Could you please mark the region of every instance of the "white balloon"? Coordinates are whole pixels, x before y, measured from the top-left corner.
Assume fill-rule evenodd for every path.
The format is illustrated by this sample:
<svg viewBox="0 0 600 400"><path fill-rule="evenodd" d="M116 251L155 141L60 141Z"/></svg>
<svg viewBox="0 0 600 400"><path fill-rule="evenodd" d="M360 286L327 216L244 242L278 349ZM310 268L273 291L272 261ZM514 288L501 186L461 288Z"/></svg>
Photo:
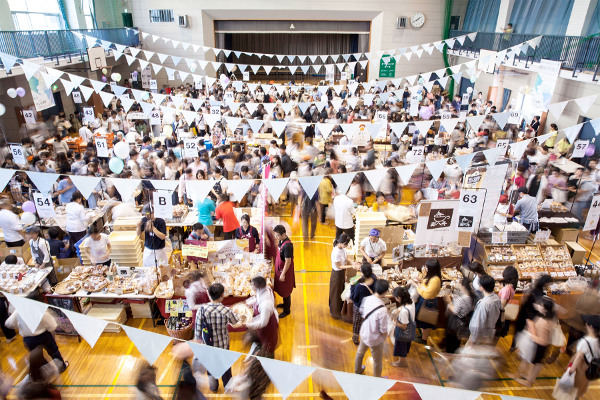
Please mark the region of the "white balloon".
<svg viewBox="0 0 600 400"><path fill-rule="evenodd" d="M471 94L473 92L473 88L471 87L469 87L466 89L467 93Z"/></svg>
<svg viewBox="0 0 600 400"><path fill-rule="evenodd" d="M114 147L114 152L116 156L124 160L129 156L130 147L129 146L126 142L118 142Z"/></svg>
<svg viewBox="0 0 600 400"><path fill-rule="evenodd" d="M31 225L35 223L36 222L36 218L34 214L29 212L24 212L21 216L21 222L25 225Z"/></svg>
<svg viewBox="0 0 600 400"><path fill-rule="evenodd" d="M4 115L6 111L6 109L4 105L2 104L0 104L0 116Z"/></svg>
<svg viewBox="0 0 600 400"><path fill-rule="evenodd" d="M17 94L16 89L12 88L9 88L7 91L7 95L12 98L16 98L17 96Z"/></svg>

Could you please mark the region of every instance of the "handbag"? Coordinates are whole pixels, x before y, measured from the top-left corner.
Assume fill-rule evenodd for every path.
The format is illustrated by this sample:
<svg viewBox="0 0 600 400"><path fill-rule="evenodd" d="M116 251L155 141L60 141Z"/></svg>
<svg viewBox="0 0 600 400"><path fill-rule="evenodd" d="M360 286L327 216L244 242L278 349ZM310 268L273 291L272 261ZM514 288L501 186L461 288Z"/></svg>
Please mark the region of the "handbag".
<svg viewBox="0 0 600 400"><path fill-rule="evenodd" d="M565 371L561 378L556 379L556 383L552 393L552 397L557 400L574 400L577 398L577 394L578 390L574 385L575 373L571 374L567 371Z"/></svg>
<svg viewBox="0 0 600 400"><path fill-rule="evenodd" d="M458 335L459 331L464 327L465 323L461 318L454 314L450 314L447 321L446 332L452 335Z"/></svg>
<svg viewBox="0 0 600 400"><path fill-rule="evenodd" d="M528 331L524 330L520 332L516 342L516 346L520 353L522 358L523 359L530 363L532 363L535 353L536 347L535 343L531 337L531 335Z"/></svg>
<svg viewBox="0 0 600 400"><path fill-rule="evenodd" d="M353 303L347 300L343 302L341 314L342 320L343 321L347 323L352 323L353 321Z"/></svg>
<svg viewBox="0 0 600 400"><path fill-rule="evenodd" d="M589 342L584 338L585 341L592 357L590 361L585 360L588 365L588 367L585 372L585 375L588 380L596 380L600 378L600 357L596 357L594 354Z"/></svg>
<svg viewBox="0 0 600 400"><path fill-rule="evenodd" d="M417 316L417 320L427 323L431 325L437 325L438 318L439 316L439 312L437 308L429 307L427 305L428 300L424 300L423 304L420 308Z"/></svg>
<svg viewBox="0 0 600 400"><path fill-rule="evenodd" d="M394 334L395 340L399 342L411 342L415 339L416 335L416 325L412 318L408 309L404 307L409 313L409 322L406 329L401 329L403 328L396 327Z"/></svg>
<svg viewBox="0 0 600 400"><path fill-rule="evenodd" d="M567 341L566 337L562 331L562 329L559 323L556 323L553 328L551 332L550 343L553 346L558 347L562 347L566 345Z"/></svg>
<svg viewBox="0 0 600 400"><path fill-rule="evenodd" d="M504 316L505 320L510 321L515 321L517 318L519 311L520 306L519 305L518 301L512 300L510 300L506 305L504 309Z"/></svg>

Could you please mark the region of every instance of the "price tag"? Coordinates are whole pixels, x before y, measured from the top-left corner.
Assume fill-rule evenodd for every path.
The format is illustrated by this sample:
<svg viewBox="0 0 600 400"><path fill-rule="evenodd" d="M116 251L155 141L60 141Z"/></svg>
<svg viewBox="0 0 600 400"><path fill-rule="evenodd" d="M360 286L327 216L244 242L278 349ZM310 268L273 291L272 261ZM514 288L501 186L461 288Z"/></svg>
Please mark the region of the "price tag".
<svg viewBox="0 0 600 400"><path fill-rule="evenodd" d="M36 122L36 115L35 111L31 110L23 110L22 113L26 124L35 124Z"/></svg>
<svg viewBox="0 0 600 400"><path fill-rule="evenodd" d="M178 317L179 314L178 311L171 311L170 314L171 317Z"/></svg>
<svg viewBox="0 0 600 400"><path fill-rule="evenodd" d="M576 140L574 144L573 145L573 152L571 156L571 158L580 158L584 156L585 156L585 151L587 148L589 144L589 140Z"/></svg>
<svg viewBox="0 0 600 400"><path fill-rule="evenodd" d="M157 80L151 79L149 83L150 83L150 87L148 87L152 90L156 90L158 89Z"/></svg>
<svg viewBox="0 0 600 400"><path fill-rule="evenodd" d="M550 237L551 231L549 230L538 230L535 235L534 239L534 243L544 243L548 241Z"/></svg>
<svg viewBox="0 0 600 400"><path fill-rule="evenodd" d="M150 114L150 119L151 125L161 125L161 118L160 111L158 110L152 110Z"/></svg>
<svg viewBox="0 0 600 400"><path fill-rule="evenodd" d="M38 214L40 218L44 218L53 217L56 215L54 205L51 198L49 194L45 196L39 192L35 192L33 195L34 201L36 208Z"/></svg>
<svg viewBox="0 0 600 400"><path fill-rule="evenodd" d="M184 157L187 158L193 158L198 157L197 139L184 139Z"/></svg>
<svg viewBox="0 0 600 400"><path fill-rule="evenodd" d="M516 111L510 111L510 115L508 120L507 123L510 124L518 124L520 120L520 116L521 116L520 112Z"/></svg>
<svg viewBox="0 0 600 400"><path fill-rule="evenodd" d="M173 211L172 196L170 192L162 190L158 190L153 193L153 201L154 215L158 218L169 219L173 218Z"/></svg>
<svg viewBox="0 0 600 400"><path fill-rule="evenodd" d="M419 163L423 161L425 153L424 150L424 146L414 146L409 152L407 155L407 160L411 163Z"/></svg>
<svg viewBox="0 0 600 400"><path fill-rule="evenodd" d="M17 164L22 165L26 164L26 162L23 150L21 145L10 145L11 152L13 157L13 161Z"/></svg>
<svg viewBox="0 0 600 400"><path fill-rule="evenodd" d="M213 115L221 115L221 111L220 106L211 106L210 110L210 114Z"/></svg>
<svg viewBox="0 0 600 400"><path fill-rule="evenodd" d="M73 102L76 104L81 104L82 102L82 96L80 91L74 91L72 92Z"/></svg>
<svg viewBox="0 0 600 400"><path fill-rule="evenodd" d="M243 260L244 256L244 254L242 253L239 253L235 254L235 259L238 260Z"/></svg>
<svg viewBox="0 0 600 400"><path fill-rule="evenodd" d="M208 258L208 254L209 252L208 247L200 246L196 246L196 253L197 257L202 258Z"/></svg>
<svg viewBox="0 0 600 400"><path fill-rule="evenodd" d="M244 71L243 74L243 81L249 81L250 79L250 72L248 71Z"/></svg>
<svg viewBox="0 0 600 400"><path fill-rule="evenodd" d="M506 152L508 148L509 144L509 139L500 139L502 140L497 140L496 145L497 148L502 148L503 150L502 155L506 155Z"/></svg>
<svg viewBox="0 0 600 400"><path fill-rule="evenodd" d="M224 94L224 99L227 100L234 100L234 93L231 91L226 91Z"/></svg>
<svg viewBox="0 0 600 400"><path fill-rule="evenodd" d="M91 123L95 122L94 111L93 107L84 107L83 110L83 120L89 123Z"/></svg>
<svg viewBox="0 0 600 400"><path fill-rule="evenodd" d="M588 231L596 228L598 224L599 219L600 215L600 194L598 194L593 197L586 219L583 231Z"/></svg>
<svg viewBox="0 0 600 400"><path fill-rule="evenodd" d="M97 153L98 157L109 157L109 153L106 139L105 138L95 137L94 139Z"/></svg>
<svg viewBox="0 0 600 400"><path fill-rule="evenodd" d="M189 318L192 318L193 316L193 312L188 310L189 311L185 311L185 316Z"/></svg>
<svg viewBox="0 0 600 400"><path fill-rule="evenodd" d="M381 121L387 121L388 115L389 114L385 111L377 111L376 116L376 120Z"/></svg>
<svg viewBox="0 0 600 400"><path fill-rule="evenodd" d="M492 243L495 244L506 244L507 242L508 231L502 231L500 232L492 232Z"/></svg>

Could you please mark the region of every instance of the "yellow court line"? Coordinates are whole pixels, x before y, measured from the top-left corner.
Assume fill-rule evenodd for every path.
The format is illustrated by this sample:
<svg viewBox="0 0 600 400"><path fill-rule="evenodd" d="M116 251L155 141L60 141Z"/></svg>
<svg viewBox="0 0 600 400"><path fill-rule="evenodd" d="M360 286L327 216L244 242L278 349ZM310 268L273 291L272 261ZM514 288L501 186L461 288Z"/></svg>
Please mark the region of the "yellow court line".
<svg viewBox="0 0 600 400"><path fill-rule="evenodd" d="M161 375L157 383L157 384L161 384L162 381L165 377L167 372L171 367L175 359L176 358L172 357L171 358L169 361L169 362Z"/></svg>
<svg viewBox="0 0 600 400"><path fill-rule="evenodd" d="M132 342L131 342L127 352L123 358L121 362L121 364L109 390L104 400L108 400L110 396L113 391L115 386L121 373L126 361L126 357L128 357L131 353L134 347L134 343ZM142 319L137 329L141 329L144 323L145 319Z"/></svg>
<svg viewBox="0 0 600 400"><path fill-rule="evenodd" d="M311 364L310 338L309 335L308 312L308 305L306 287L306 272L302 272L302 282L303 302L305 326L305 331L307 358L307 362L310 367ZM302 268L305 269L304 247L301 245L301 252L300 252ZM311 375L308 380L309 390L311 394L313 391L313 382ZM313 400L312 395L309 399Z"/></svg>
<svg viewBox="0 0 600 400"><path fill-rule="evenodd" d="M490 359L491 362L495 369L497 376L500 377L500 371L496 363L493 359ZM503 380L502 382L504 386L508 389L509 387L507 381ZM514 394L512 391L512 390L507 390L509 391L509 395L514 396Z"/></svg>

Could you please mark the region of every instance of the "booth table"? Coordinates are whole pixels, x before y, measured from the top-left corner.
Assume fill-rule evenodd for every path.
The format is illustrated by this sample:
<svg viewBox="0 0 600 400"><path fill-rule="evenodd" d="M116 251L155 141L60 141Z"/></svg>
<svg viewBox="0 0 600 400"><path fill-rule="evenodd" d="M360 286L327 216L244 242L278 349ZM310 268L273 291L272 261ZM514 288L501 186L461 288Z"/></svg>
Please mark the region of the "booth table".
<svg viewBox="0 0 600 400"><path fill-rule="evenodd" d="M579 164L563 157L558 161L556 161L549 163L553 166L570 175L574 173L578 168L582 167L583 166Z"/></svg>

